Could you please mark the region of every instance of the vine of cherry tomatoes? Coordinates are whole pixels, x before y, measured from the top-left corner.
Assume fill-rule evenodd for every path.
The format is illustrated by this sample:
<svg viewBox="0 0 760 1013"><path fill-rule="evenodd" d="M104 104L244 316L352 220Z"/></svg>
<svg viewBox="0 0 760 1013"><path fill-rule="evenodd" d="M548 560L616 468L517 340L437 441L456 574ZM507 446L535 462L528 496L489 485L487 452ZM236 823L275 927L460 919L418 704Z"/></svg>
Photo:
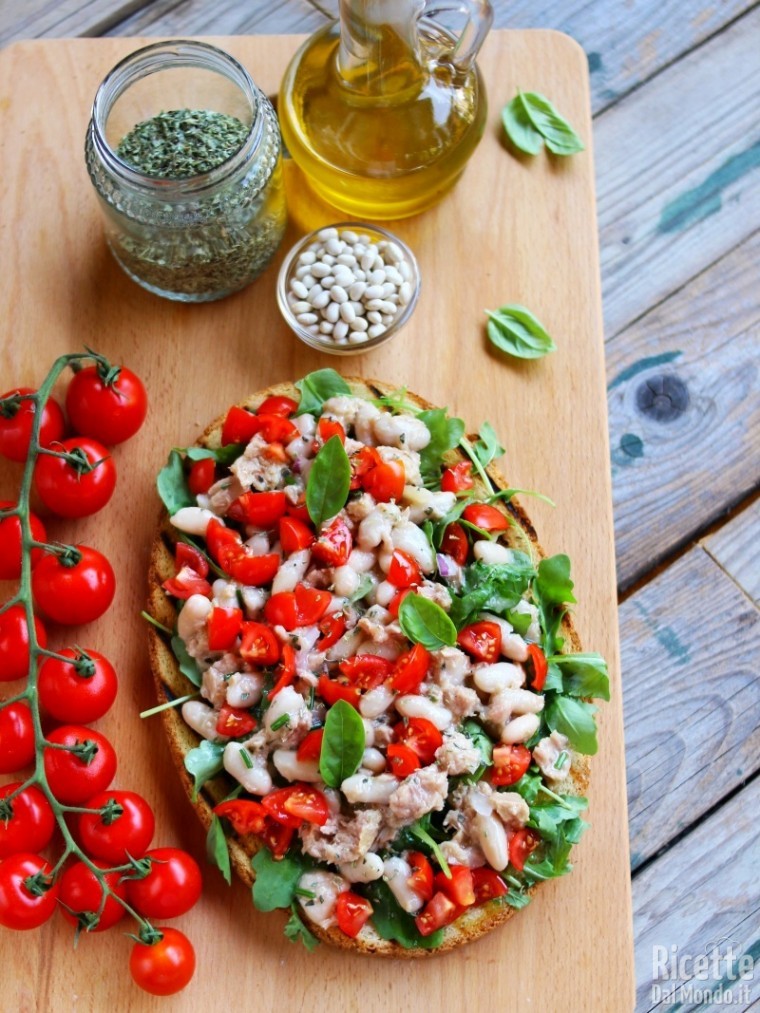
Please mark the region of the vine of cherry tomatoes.
<svg viewBox="0 0 760 1013"><path fill-rule="evenodd" d="M131 976L142 989L157 995L171 995L187 985L196 967L193 945L177 928L153 925L148 919L169 920L187 912L201 896L201 873L193 857L178 848L150 848L156 823L149 803L136 792L110 788L117 771L117 753L107 737L89 725L111 709L119 681L110 661L97 651L78 647L49 651L45 626L37 614L62 625L80 625L101 617L112 602L116 579L107 558L94 547L49 542L45 524L28 509L31 485L50 514L73 519L93 514L108 504L116 485L116 466L108 448L132 437L144 422L148 404L143 384L133 372L89 352L58 358L38 391L18 386L0 397L0 455L25 465L17 501L0 500L0 579L20 581L17 593L0 608L0 683L27 679L25 688L0 703L0 773L18 777L0 788L0 925L25 931L43 925L57 910L80 931L105 932L129 913L139 925L130 960ZM67 366L75 371L65 397L66 414L49 392ZM56 861L40 854L56 839L64 844ZM19 773L33 763L30 777Z"/></svg>

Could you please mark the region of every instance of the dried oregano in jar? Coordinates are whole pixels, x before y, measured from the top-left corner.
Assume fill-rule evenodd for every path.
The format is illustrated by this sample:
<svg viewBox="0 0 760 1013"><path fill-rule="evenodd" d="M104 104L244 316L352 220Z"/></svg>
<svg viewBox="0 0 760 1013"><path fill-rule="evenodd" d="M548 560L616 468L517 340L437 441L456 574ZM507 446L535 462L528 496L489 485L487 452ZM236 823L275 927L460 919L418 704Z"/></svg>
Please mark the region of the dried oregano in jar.
<svg viewBox="0 0 760 1013"><path fill-rule="evenodd" d="M104 212L106 236L114 256L128 274L142 286L162 296L183 301L208 301L222 297L247 285L268 265L282 238L286 220L279 131L273 107L240 64L218 48L197 42L179 41L146 46L119 63L103 81L96 96L86 142L87 166Z"/></svg>

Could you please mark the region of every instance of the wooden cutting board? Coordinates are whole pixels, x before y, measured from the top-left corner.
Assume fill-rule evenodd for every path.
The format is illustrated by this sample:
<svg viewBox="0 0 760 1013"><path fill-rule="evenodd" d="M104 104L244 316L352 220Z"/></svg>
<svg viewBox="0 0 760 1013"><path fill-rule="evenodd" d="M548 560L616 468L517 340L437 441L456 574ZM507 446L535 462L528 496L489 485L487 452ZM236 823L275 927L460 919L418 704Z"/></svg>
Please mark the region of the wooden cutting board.
<svg viewBox="0 0 760 1013"><path fill-rule="evenodd" d="M279 260L247 290L214 305L186 306L161 300L136 287L113 262L103 240L98 207L84 166L83 143L92 98L103 75L139 41L114 39L20 43L0 53L0 315L4 331L0 359L1 386L38 385L55 356L89 345L142 375L152 401L149 419L139 436L113 453L119 476L115 497L101 514L74 525L51 520L51 536L95 545L109 554L118 576L117 600L106 617L82 631L53 630L52 645L76 642L102 650L118 667L122 687L116 706L98 725L117 745L120 763L116 784L143 792L157 809L157 844L181 843L203 861L203 836L172 767L159 719L140 721L137 713L154 702L142 620L147 552L158 509L153 480L170 447L192 443L207 422L250 391L327 365L404 385L465 418L471 430L490 419L507 449L502 466L512 485L540 490L557 502L556 510L524 498L546 550L570 554L579 604L574 611L585 648L604 652L611 666L613 697L599 714L601 748L591 770L590 829L578 850L574 873L541 889L535 901L505 927L457 953L412 964L363 959L323 948L313 956L282 938L282 915L260 915L239 882L228 888L210 866L198 908L176 923L194 940L198 958L197 978L170 1005L143 995L128 980L129 943L120 931L81 939L75 952L72 933L61 919L22 937L0 930L3 947L15 957L3 976L3 1006L19 1010L331 1009L381 1013L423 1005L434 1010L624 1010L631 1006L633 979L625 778L602 332L587 70L583 51L558 32L492 32L480 59L491 102L487 133L455 191L436 209L396 226L419 257L424 286L416 314L401 335L383 349L345 362L304 349L279 318L273 291ZM587 151L570 159L517 158L503 145L498 111L519 87L547 94L583 135ZM523 303L536 313L556 340L557 352L539 363L516 362L491 351L485 337L483 309L508 302ZM296 37L214 39L244 63L262 89L274 95ZM297 173L289 172L291 223L285 245L304 230L342 217L304 195ZM13 498L21 469L3 462L0 471L1 498Z"/></svg>

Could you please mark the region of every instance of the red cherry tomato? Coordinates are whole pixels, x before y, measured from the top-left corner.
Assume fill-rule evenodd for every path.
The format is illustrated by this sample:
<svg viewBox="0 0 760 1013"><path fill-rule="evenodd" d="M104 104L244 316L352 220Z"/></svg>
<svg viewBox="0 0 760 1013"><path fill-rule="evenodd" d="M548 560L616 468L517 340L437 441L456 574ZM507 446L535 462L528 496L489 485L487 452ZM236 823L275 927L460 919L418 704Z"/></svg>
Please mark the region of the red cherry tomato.
<svg viewBox="0 0 760 1013"><path fill-rule="evenodd" d="M261 803L251 800L235 799L222 802L214 807L214 813L220 817L228 819L237 833L241 835L252 834L262 834L266 828L268 817L266 811Z"/></svg>
<svg viewBox="0 0 760 1013"><path fill-rule="evenodd" d="M405 484L405 470L401 461L382 461L364 475L362 482L363 488L379 502L397 501L402 498Z"/></svg>
<svg viewBox="0 0 760 1013"><path fill-rule="evenodd" d="M49 882L48 877L51 871L51 865L39 855L23 852L8 857L0 863L0 924L12 929L23 930L37 928L49 919L55 910L58 892L58 886Z"/></svg>
<svg viewBox="0 0 760 1013"><path fill-rule="evenodd" d="M289 685L294 681L296 673L296 653L291 644L285 643L282 647L282 651L281 662L276 671L276 681L269 693L269 700L273 699L283 688Z"/></svg>
<svg viewBox="0 0 760 1013"><path fill-rule="evenodd" d="M63 874L59 883L59 893L60 909L64 919L74 925L79 925L83 930L98 932L105 931L120 921L126 912L124 907L113 897L107 894L104 901L104 892L98 878L83 861L79 861L68 867ZM120 898L127 900L127 888L118 871L104 874L104 879L109 888ZM100 869L107 869L109 863L95 859L94 864Z"/></svg>
<svg viewBox="0 0 760 1013"><path fill-rule="evenodd" d="M78 518L97 513L110 499L116 486L116 470L107 448L89 437L74 437L53 445L50 449L57 453L74 455L72 460L46 454L40 456L35 467L34 480L40 498L53 513L68 518Z"/></svg>
<svg viewBox="0 0 760 1013"><path fill-rule="evenodd" d="M35 756L35 741L34 728L31 711L28 705L20 700L0 708L0 773L13 773L32 763Z"/></svg>
<svg viewBox="0 0 760 1013"><path fill-rule="evenodd" d="M440 891L435 893L422 911L415 918L415 923L421 935L426 936L450 924L458 917L462 910L444 893Z"/></svg>
<svg viewBox="0 0 760 1013"><path fill-rule="evenodd" d="M327 800L321 791L309 784L297 782L284 788L273 791L262 799L262 804L268 815L275 820L287 826L299 826L304 821L320 826L326 823L330 814Z"/></svg>
<svg viewBox="0 0 760 1013"><path fill-rule="evenodd" d="M167 593L180 600L186 600L194 595L199 594L205 597L210 597L212 591L211 586L207 580L198 574L196 570L188 566L183 566L174 577L163 582L162 587Z"/></svg>
<svg viewBox="0 0 760 1013"><path fill-rule="evenodd" d="M214 606L207 620L208 643L210 651L227 651L233 646L241 629L243 618L243 611L238 608L225 608Z"/></svg>
<svg viewBox="0 0 760 1013"><path fill-rule="evenodd" d="M501 877L491 868L485 866L471 870L476 905L484 904L490 900L506 895L508 891L507 885Z"/></svg>
<svg viewBox="0 0 760 1013"><path fill-rule="evenodd" d="M44 766L50 789L59 802L70 805L82 805L94 795L108 788L115 774L117 764L115 751L107 738L93 729L76 725L67 725L57 728L48 735L48 741L54 745L44 748ZM56 748L56 746L73 747L77 750Z"/></svg>
<svg viewBox="0 0 760 1013"><path fill-rule="evenodd" d="M277 415L287 417L294 413L298 406L296 401L286 396L276 395L272 395L264 400L257 410L257 414L264 415L264 414Z"/></svg>
<svg viewBox="0 0 760 1013"><path fill-rule="evenodd" d="M340 517L336 517L321 533L312 548L313 558L327 566L337 567L345 564L349 557L353 543L352 535L345 521Z"/></svg>
<svg viewBox="0 0 760 1013"><path fill-rule="evenodd" d="M25 606L16 604L0 613L0 682L13 681L27 676L29 667L29 631L27 623ZM47 640L46 630L41 622L35 615L34 622L37 641L40 646L45 647Z"/></svg>
<svg viewBox="0 0 760 1013"><path fill-rule="evenodd" d="M498 624L490 621L484 620L464 627L457 636L457 643L477 661L491 663L496 662L500 656L501 650L501 630Z"/></svg>
<svg viewBox="0 0 760 1013"><path fill-rule="evenodd" d="M175 561L178 571L185 567L192 569L199 577L207 577L209 570L209 566L208 561L201 551L194 546L184 542L178 542L175 548Z"/></svg>
<svg viewBox="0 0 760 1013"><path fill-rule="evenodd" d="M230 518L237 522L263 529L271 529L277 526L280 519L285 516L286 504L285 491L275 490L266 492L246 492L231 503L227 513Z"/></svg>
<svg viewBox="0 0 760 1013"><path fill-rule="evenodd" d="M28 786L10 801L5 801L10 794L20 787L22 782L14 782L0 787L0 859L21 852L39 852L47 846L53 835L56 825L54 813L47 799L35 785Z"/></svg>
<svg viewBox="0 0 760 1013"><path fill-rule="evenodd" d="M335 612L323 617L319 624L320 632L322 636L318 643L318 650L323 652L327 650L339 640L345 631L346 627L346 616L341 612Z"/></svg>
<svg viewBox="0 0 760 1013"><path fill-rule="evenodd" d="M152 809L144 798L135 792L122 790L102 791L88 799L86 807L101 812L80 815L78 821L79 834L83 846L89 855L117 865L128 861L128 857L140 858L150 846L155 827L155 821Z"/></svg>
<svg viewBox="0 0 760 1013"><path fill-rule="evenodd" d="M489 772L489 781L494 787L507 786L517 783L526 772L531 762L531 752L521 743L494 747L492 756L493 766Z"/></svg>
<svg viewBox="0 0 760 1013"><path fill-rule="evenodd" d="M543 690L548 672L548 665L546 657L541 648L536 644L528 644L529 659L532 670L532 676L529 684L532 691L539 692Z"/></svg>
<svg viewBox="0 0 760 1013"><path fill-rule="evenodd" d="M421 584L423 579L422 573L415 559L404 550L397 549L393 552L386 579L397 588L409 588Z"/></svg>
<svg viewBox="0 0 760 1013"><path fill-rule="evenodd" d="M18 516L9 516L0 520L0 580L17 580L21 573L21 524ZM30 512L29 517L32 538L39 542L45 542L47 538L44 526L37 516ZM33 568L45 554L40 549L33 549L31 553L31 564ZM16 504L10 501L0 501L0 510L15 508Z"/></svg>
<svg viewBox="0 0 760 1013"><path fill-rule="evenodd" d="M287 516L280 519L279 524L279 533L280 541L283 551L287 555L308 548L314 543L316 536L308 525L295 517Z"/></svg>
<svg viewBox="0 0 760 1013"><path fill-rule="evenodd" d="M460 908L468 907L475 903L472 872L468 867L449 863L450 878L442 872L436 873L434 881L435 888L443 892Z"/></svg>
<svg viewBox="0 0 760 1013"><path fill-rule="evenodd" d="M219 735L235 738L250 734L256 727L256 718L247 710L224 704L220 710L216 726L216 730Z"/></svg>
<svg viewBox="0 0 760 1013"><path fill-rule="evenodd" d="M345 430L342 424L336 420L324 416L319 419L317 426L317 432L322 443L326 443L331 437L337 435L341 443L345 444L346 435Z"/></svg>
<svg viewBox="0 0 760 1013"><path fill-rule="evenodd" d="M397 593L388 605L388 610L394 617L398 616L400 606L406 596L412 592L412 588L406 588L398 591Z"/></svg>
<svg viewBox="0 0 760 1013"><path fill-rule="evenodd" d="M195 860L185 851L170 846L149 850L142 861L151 860L148 874L142 878L126 879L125 884L129 903L143 916L150 919L164 919L177 917L189 911L197 902L201 895L202 885L201 871Z"/></svg>
<svg viewBox="0 0 760 1013"><path fill-rule="evenodd" d="M270 624L283 626L288 631L298 628L299 620L296 600L294 592L277 592L269 597L264 607L264 616Z"/></svg>
<svg viewBox="0 0 760 1013"><path fill-rule="evenodd" d="M215 482L215 461L211 458L204 458L192 463L188 477L188 486L192 494L197 497L208 492L208 491Z"/></svg>
<svg viewBox="0 0 760 1013"><path fill-rule="evenodd" d="M106 368L99 364L80 369L71 380L66 395L66 408L70 423L76 432L94 437L108 446L126 441L138 431L143 423L147 412L147 395L142 381L130 370L124 367Z"/></svg>
<svg viewBox="0 0 760 1013"><path fill-rule="evenodd" d="M441 544L441 552L451 557L460 567L466 563L469 550L469 543L465 530L459 523L453 522L447 526Z"/></svg>
<svg viewBox="0 0 760 1013"><path fill-rule="evenodd" d="M280 657L281 651L280 643L273 631L265 624L254 622L243 622L241 629L241 644L238 652L244 660L261 667L276 664Z"/></svg>
<svg viewBox="0 0 760 1013"><path fill-rule="evenodd" d="M324 728L317 728L307 733L297 748L297 759L300 761L317 760L320 758L322 742L324 734Z"/></svg>
<svg viewBox="0 0 760 1013"><path fill-rule="evenodd" d="M406 721L400 722L393 727L396 740L407 745L417 754L421 761L421 765L426 766L433 762L437 750L444 743L440 730L426 718L411 718Z"/></svg>
<svg viewBox="0 0 760 1013"><path fill-rule="evenodd" d="M362 487L364 478L370 470L382 462L382 459L375 448L365 445L355 454L350 457L351 475L350 489L355 490Z"/></svg>
<svg viewBox="0 0 760 1013"><path fill-rule="evenodd" d="M37 393L31 388L18 387L0 395L0 454L13 461L22 462L27 459L33 421L37 406L34 401L15 396ZM49 398L43 410L39 434L39 443L42 448L62 439L65 431L65 423L63 413L59 405L53 398ZM13 399L5 405L1 402L8 398Z"/></svg>
<svg viewBox="0 0 760 1013"><path fill-rule="evenodd" d="M298 626L310 626L318 623L324 615L332 600L332 596L330 592L309 587L298 583L294 592L296 603Z"/></svg>
<svg viewBox="0 0 760 1013"><path fill-rule="evenodd" d="M343 891L338 895L335 908L335 913L338 926L343 933L352 938L356 938L364 925L373 913L372 905L368 900L351 891Z"/></svg>
<svg viewBox="0 0 760 1013"><path fill-rule="evenodd" d="M420 760L416 753L408 746L401 743L391 743L387 746L386 755L391 773L396 777L402 779L407 777L420 767Z"/></svg>
<svg viewBox="0 0 760 1013"><path fill-rule="evenodd" d="M407 883L411 889L427 902L432 896L434 879L433 870L429 860L423 853L413 851L408 853L407 859L412 871Z"/></svg>
<svg viewBox="0 0 760 1013"><path fill-rule="evenodd" d="M317 686L317 693L329 706L333 706L338 700L344 700L356 708L358 705L360 697L360 691L358 687L334 680L323 674L319 678Z"/></svg>
<svg viewBox="0 0 760 1013"><path fill-rule="evenodd" d="M276 574L280 566L281 560L279 554L271 553L257 556L251 555L244 548L241 553L228 560L226 569L231 577L243 585L259 587L269 584Z"/></svg>
<svg viewBox="0 0 760 1013"><path fill-rule="evenodd" d="M462 461L455 465L446 469L443 474L441 480L441 491L457 493L464 490L472 488L474 484L472 476L472 463L468 461Z"/></svg>
<svg viewBox="0 0 760 1013"><path fill-rule="evenodd" d="M541 841L540 834L529 828L522 828L514 833L510 839L509 844L509 860L511 865L519 871L523 870L525 862L531 853L537 848Z"/></svg>
<svg viewBox="0 0 760 1013"><path fill-rule="evenodd" d="M377 655L369 654L360 654L348 658L340 662L339 669L350 684L362 690L369 690L378 686L388 678L393 670L394 663Z"/></svg>
<svg viewBox="0 0 760 1013"><path fill-rule="evenodd" d="M462 515L463 519L481 529L487 531L505 530L509 528L509 521L505 515L495 507L488 504L469 504L464 510Z"/></svg>
<svg viewBox="0 0 760 1013"><path fill-rule="evenodd" d="M223 445L234 443L247 443L260 432L267 443L287 443L299 436L299 432L295 425L283 416L275 414L253 414L234 405L229 411L223 425L221 441Z"/></svg>
<svg viewBox="0 0 760 1013"><path fill-rule="evenodd" d="M194 975L196 961L194 949L188 938L181 932L170 927L162 927L157 930L162 936L160 941L150 944L140 942L134 944L130 957L130 972L137 985L148 993L161 996L174 994L186 987Z"/></svg>
<svg viewBox="0 0 760 1013"><path fill-rule="evenodd" d="M32 575L32 588L35 601L42 612L54 621L66 625L77 625L93 621L101 616L111 604L115 591L115 576L109 561L99 551L83 545L77 545L71 563L57 554L49 554L37 564Z"/></svg>
<svg viewBox="0 0 760 1013"><path fill-rule="evenodd" d="M417 693L430 665L431 657L428 651L421 644L415 644L411 649L400 656L395 662L389 685L391 689L401 694Z"/></svg>
<svg viewBox="0 0 760 1013"><path fill-rule="evenodd" d="M99 719L109 710L115 699L118 687L118 680L114 668L104 656L89 648L84 654L78 649L65 648L56 653L71 661L65 661L58 658L46 658L39 670L38 687L40 703L52 717L61 722L89 723Z"/></svg>
<svg viewBox="0 0 760 1013"><path fill-rule="evenodd" d="M285 856L289 848L295 833L295 828L287 826L272 819L268 819L265 828L259 836L263 843L269 850L275 860L280 860Z"/></svg>

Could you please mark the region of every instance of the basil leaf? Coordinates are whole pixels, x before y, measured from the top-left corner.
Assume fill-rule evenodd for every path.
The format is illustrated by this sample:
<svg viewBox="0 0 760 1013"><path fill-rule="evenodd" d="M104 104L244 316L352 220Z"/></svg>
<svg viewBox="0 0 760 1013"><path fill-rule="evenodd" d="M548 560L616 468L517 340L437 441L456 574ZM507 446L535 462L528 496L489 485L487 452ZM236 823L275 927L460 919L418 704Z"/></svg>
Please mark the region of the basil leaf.
<svg viewBox="0 0 760 1013"><path fill-rule="evenodd" d="M457 631L451 619L441 607L434 602L416 593L410 593L405 596L399 609L398 618L399 624L406 637L414 643L418 643L430 651L437 650L445 646L452 646L456 645Z"/></svg>
<svg viewBox="0 0 760 1013"><path fill-rule="evenodd" d="M487 467L495 458L499 457L505 453L505 448L500 444L496 433L491 424L486 421L481 427L479 433L479 439L472 446L473 452L476 456L483 467ZM506 490L512 495L519 490Z"/></svg>
<svg viewBox="0 0 760 1013"><path fill-rule="evenodd" d="M440 488L441 469L444 454L458 445L464 434L465 428L463 420L455 417L449 418L445 409L438 408L421 412L416 415L427 427L431 436L430 442L420 453L420 469L425 487Z"/></svg>
<svg viewBox="0 0 760 1013"><path fill-rule="evenodd" d="M534 127L544 139L547 147L552 153L563 156L570 155L584 150L583 142L566 119L562 117L551 102L543 96L534 92L524 92L519 95L528 118Z"/></svg>
<svg viewBox="0 0 760 1013"><path fill-rule="evenodd" d="M334 370L330 368L325 368L309 374L294 384L300 393L300 400L298 408L294 415L298 416L307 413L317 416L321 415L324 402L334 396L351 395L351 389L342 377Z"/></svg>
<svg viewBox="0 0 760 1013"><path fill-rule="evenodd" d="M218 774L223 768L222 756L224 749L224 745L213 743L207 740L203 740L198 747L193 748L185 755L184 764L187 771L193 776L194 782L192 797L194 803L197 799L198 792L204 783Z"/></svg>
<svg viewBox="0 0 760 1013"><path fill-rule="evenodd" d="M214 814L211 821L206 840L206 850L208 861L219 869L228 885L231 885L231 864L224 830L220 819Z"/></svg>
<svg viewBox="0 0 760 1013"><path fill-rule="evenodd" d="M174 515L180 508L196 505L196 498L191 494L186 481L181 454L174 448L170 453L167 464L159 473L157 477L157 491L170 516Z"/></svg>
<svg viewBox="0 0 760 1013"><path fill-rule="evenodd" d="M287 939L292 942L301 942L309 952L313 952L320 942L307 927L301 918L295 903L291 907L291 915L284 929L284 933Z"/></svg>
<svg viewBox="0 0 760 1013"><path fill-rule="evenodd" d="M177 635L171 637L171 648L179 665L180 672L196 687L200 687L202 676L196 660L190 656L181 637Z"/></svg>
<svg viewBox="0 0 760 1013"><path fill-rule="evenodd" d="M228 466L234 462L244 451L246 447L246 443L231 443L215 449L197 447L193 446L184 449L184 452L191 461L197 461L205 459L212 459L217 463L224 466Z"/></svg>
<svg viewBox="0 0 760 1013"><path fill-rule="evenodd" d="M366 884L363 891L373 906L372 925L383 939L396 941L405 949L421 948L426 949L434 949L443 943L443 930L439 929L428 936L422 936L417 929L413 916L402 910L387 884L381 879Z"/></svg>
<svg viewBox="0 0 760 1013"><path fill-rule="evenodd" d="M546 660L560 670L562 678L562 691L570 696L599 698L608 701L610 697L607 666L603 657L597 653L575 653L577 654L553 655Z"/></svg>
<svg viewBox="0 0 760 1013"><path fill-rule="evenodd" d="M342 782L356 772L361 762L365 746L365 732L362 719L357 710L344 700L339 700L329 709L325 722L319 764L320 773L325 784L334 788L339 788Z"/></svg>
<svg viewBox="0 0 760 1013"><path fill-rule="evenodd" d="M526 359L536 359L556 350L555 344L538 319L526 308L517 304L507 304L494 311L486 310L488 318L487 331L490 342L504 352L517 358Z"/></svg>
<svg viewBox="0 0 760 1013"><path fill-rule="evenodd" d="M592 705L566 696L557 696L547 705L545 717L549 728L560 732L566 736L575 750L586 755L594 755L597 751L596 723L593 715L597 708Z"/></svg>
<svg viewBox="0 0 760 1013"><path fill-rule="evenodd" d="M335 517L345 504L349 493L351 477L351 469L348 457L339 436L333 435L320 449L309 472L306 489L306 505L311 519L318 530L326 520Z"/></svg>
<svg viewBox="0 0 760 1013"><path fill-rule="evenodd" d="M536 128L529 117L522 98L522 93L518 93L502 110L501 117L506 134L515 146L521 151L530 155L537 155L543 146L543 137Z"/></svg>
<svg viewBox="0 0 760 1013"><path fill-rule="evenodd" d="M295 892L301 877L310 866L303 860L302 856L289 854L279 860L275 860L268 848L262 848L252 857L251 864L256 874L252 890L253 904L259 911L268 912L278 908L288 908L295 899Z"/></svg>

